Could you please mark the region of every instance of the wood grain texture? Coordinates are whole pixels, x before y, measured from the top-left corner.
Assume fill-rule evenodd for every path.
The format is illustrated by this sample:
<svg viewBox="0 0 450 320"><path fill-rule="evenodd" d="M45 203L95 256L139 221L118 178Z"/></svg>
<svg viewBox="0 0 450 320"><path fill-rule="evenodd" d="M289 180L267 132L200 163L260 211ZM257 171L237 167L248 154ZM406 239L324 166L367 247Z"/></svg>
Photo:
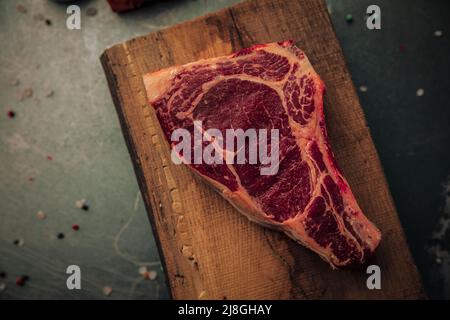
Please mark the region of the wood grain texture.
<svg viewBox="0 0 450 320"><path fill-rule="evenodd" d="M406 243L368 127L323 1L311 0L290 1L274 0L252 0L226 9L107 49L101 58L146 205L159 246L173 298L180 299L356 299L420 298L424 297L420 279ZM306 53L327 87L325 102L326 119L332 146L338 161L363 211L381 230L383 238L374 258L369 262L380 265L382 272L382 290L367 290L365 268L357 270L333 270L316 255L295 243L283 234L259 226L247 220L209 187L196 179L186 166L175 166L170 160L170 152L152 108L147 105L142 75L162 68L225 54L258 43L287 40L292 39Z"/></svg>

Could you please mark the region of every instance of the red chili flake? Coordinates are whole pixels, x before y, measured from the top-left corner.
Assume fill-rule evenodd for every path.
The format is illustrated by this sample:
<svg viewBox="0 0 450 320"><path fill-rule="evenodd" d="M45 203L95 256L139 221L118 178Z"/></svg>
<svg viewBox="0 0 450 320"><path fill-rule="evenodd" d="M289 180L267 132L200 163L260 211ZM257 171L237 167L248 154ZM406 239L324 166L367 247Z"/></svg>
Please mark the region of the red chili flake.
<svg viewBox="0 0 450 320"><path fill-rule="evenodd" d="M72 228L74 231L78 231L80 228L80 226L78 224L74 224L73 226L72 224Z"/></svg>
<svg viewBox="0 0 450 320"><path fill-rule="evenodd" d="M47 160L51 160L49 161L53 160L53 157L50 155L48 155L47 158Z"/></svg>
<svg viewBox="0 0 450 320"><path fill-rule="evenodd" d="M34 177L30 177L29 176L28 181L32 182L36 179Z"/></svg>
<svg viewBox="0 0 450 320"><path fill-rule="evenodd" d="M16 277L16 282L15 280L16 285L22 287L24 286L26 281L25 277L21 276L17 276L19 277Z"/></svg>
<svg viewBox="0 0 450 320"><path fill-rule="evenodd" d="M399 51L402 53L406 52L406 45L402 43L402 44L399 45Z"/></svg>
<svg viewBox="0 0 450 320"><path fill-rule="evenodd" d="M13 110L9 110L7 113L8 117L10 118L14 118L16 114L15 113Z"/></svg>

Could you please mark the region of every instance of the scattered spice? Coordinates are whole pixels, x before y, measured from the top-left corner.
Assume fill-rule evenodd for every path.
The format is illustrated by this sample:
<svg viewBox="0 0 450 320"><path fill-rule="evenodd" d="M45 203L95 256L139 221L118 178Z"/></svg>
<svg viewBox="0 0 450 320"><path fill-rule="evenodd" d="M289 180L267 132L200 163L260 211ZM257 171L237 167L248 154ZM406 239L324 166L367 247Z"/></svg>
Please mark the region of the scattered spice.
<svg viewBox="0 0 450 320"><path fill-rule="evenodd" d="M7 113L8 117L10 118L14 118L16 114L15 113L13 110L9 110Z"/></svg>
<svg viewBox="0 0 450 320"><path fill-rule="evenodd" d="M18 276L17 278L16 276L16 280L15 282L17 286L23 287L26 283L28 280L29 282L29 277L27 276Z"/></svg>
<svg viewBox="0 0 450 320"><path fill-rule="evenodd" d="M33 90L30 86L29 88L27 88L23 91L21 93L19 97L19 101L23 101L24 100L32 97L33 95Z"/></svg>
<svg viewBox="0 0 450 320"><path fill-rule="evenodd" d="M27 8L23 5L22 4L18 4L16 7L16 10L21 13L26 14L28 12Z"/></svg>
<svg viewBox="0 0 450 320"><path fill-rule="evenodd" d="M83 209L81 210L87 211L89 210L89 206L86 204L86 200L85 199L81 199L76 201L75 206L79 209Z"/></svg>
<svg viewBox="0 0 450 320"><path fill-rule="evenodd" d="M434 32L434 36L437 37L441 37L443 34L442 30L437 30L435 31Z"/></svg>
<svg viewBox="0 0 450 320"><path fill-rule="evenodd" d="M74 224L73 223L72 228L74 231L78 231L80 228L78 224Z"/></svg>
<svg viewBox="0 0 450 320"><path fill-rule="evenodd" d="M140 275L144 276L148 271L146 266L142 266L140 267L139 267L138 271Z"/></svg>
<svg viewBox="0 0 450 320"><path fill-rule="evenodd" d="M403 53L406 51L406 45L402 43L399 45L399 50L402 54Z"/></svg>
<svg viewBox="0 0 450 320"><path fill-rule="evenodd" d="M47 26L51 26L52 25L52 21L49 19L45 19L45 22Z"/></svg>
<svg viewBox="0 0 450 320"><path fill-rule="evenodd" d="M354 20L353 16L351 15L353 14L347 14L345 18L347 23L352 23Z"/></svg>
<svg viewBox="0 0 450 320"><path fill-rule="evenodd" d="M45 97L46 97L48 98L53 96L54 95L54 91L50 89L48 91L47 89L45 93Z"/></svg>
<svg viewBox="0 0 450 320"><path fill-rule="evenodd" d="M368 91L368 87L364 85L361 85L359 88L360 92L367 92Z"/></svg>
<svg viewBox="0 0 450 320"><path fill-rule="evenodd" d="M34 177L30 177L29 176L28 181L32 182L36 179Z"/></svg>
<svg viewBox="0 0 450 320"><path fill-rule="evenodd" d="M13 244L20 247L24 245L24 240L22 239L15 239L13 242Z"/></svg>
<svg viewBox="0 0 450 320"><path fill-rule="evenodd" d="M103 287L102 291L105 296L110 296L113 290L110 286L106 286L104 287Z"/></svg>
<svg viewBox="0 0 450 320"><path fill-rule="evenodd" d="M144 277L147 279L151 280L155 280L157 277L157 272L153 270L152 270L148 272L147 272Z"/></svg>
<svg viewBox="0 0 450 320"><path fill-rule="evenodd" d="M0 271L0 277L1 279L5 279L6 277L6 272L4 271Z"/></svg>
<svg viewBox="0 0 450 320"><path fill-rule="evenodd" d="M87 7L86 14L86 15L92 17L97 15L98 11L95 7L89 7L88 9Z"/></svg>
<svg viewBox="0 0 450 320"><path fill-rule="evenodd" d="M40 21L44 21L45 18L43 14L41 13L37 14L36 13L33 17L35 20Z"/></svg>
<svg viewBox="0 0 450 320"><path fill-rule="evenodd" d="M47 160L52 161L53 160L53 156L49 155L47 155Z"/></svg>
<svg viewBox="0 0 450 320"><path fill-rule="evenodd" d="M147 267L143 266L141 266L138 270L139 273L144 279L149 280L155 280L157 276L157 275L156 271L150 270L152 271L148 271Z"/></svg>
<svg viewBox="0 0 450 320"><path fill-rule="evenodd" d="M419 88L416 92L416 96L420 97L424 95L424 90L423 88Z"/></svg>
<svg viewBox="0 0 450 320"><path fill-rule="evenodd" d="M37 218L40 220L44 220L46 218L46 214L41 210L40 209L37 213Z"/></svg>
<svg viewBox="0 0 450 320"><path fill-rule="evenodd" d="M11 80L10 78L9 84L12 86L18 86L20 84L20 80L16 78L12 78Z"/></svg>
<svg viewBox="0 0 450 320"><path fill-rule="evenodd" d="M64 233L61 233L61 232L57 234L57 238L60 239L64 239L65 237Z"/></svg>

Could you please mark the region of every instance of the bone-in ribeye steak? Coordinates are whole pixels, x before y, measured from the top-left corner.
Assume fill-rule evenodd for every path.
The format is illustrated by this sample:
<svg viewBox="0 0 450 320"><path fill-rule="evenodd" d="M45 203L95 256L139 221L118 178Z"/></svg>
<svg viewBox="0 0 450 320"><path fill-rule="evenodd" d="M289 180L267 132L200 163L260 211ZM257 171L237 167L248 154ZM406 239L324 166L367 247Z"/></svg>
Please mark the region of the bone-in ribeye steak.
<svg viewBox="0 0 450 320"><path fill-rule="evenodd" d="M143 75L149 102L154 108L165 136L173 148L176 143L171 142L171 133L178 128L183 128L192 133L194 120L202 121L203 130L214 128L221 130L225 136L225 129L279 129L279 154L280 160L277 175L260 175L261 164L189 164L190 168L216 189L228 201L251 220L266 226L280 230L318 254L334 267L339 267L362 263L374 252L381 238L379 230L365 217L357 203L348 184L337 165L328 141L323 110L324 85L303 52L290 41L254 46L231 55L204 60Z"/></svg>

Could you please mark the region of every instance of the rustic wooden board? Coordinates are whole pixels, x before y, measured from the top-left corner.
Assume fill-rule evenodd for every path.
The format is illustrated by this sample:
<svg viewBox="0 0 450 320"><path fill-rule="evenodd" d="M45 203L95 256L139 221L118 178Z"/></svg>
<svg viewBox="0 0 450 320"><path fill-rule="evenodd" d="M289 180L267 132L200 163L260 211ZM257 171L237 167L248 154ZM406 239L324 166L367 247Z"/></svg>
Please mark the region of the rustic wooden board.
<svg viewBox="0 0 450 320"><path fill-rule="evenodd" d="M212 298L217 299L274 299L339 298L343 299L418 298L424 297L421 281L407 246L368 127L323 1L311 0L288 1L278 0L252 0L188 22L117 45L105 51L101 58L146 205L159 246L173 298L180 299ZM248 221L210 188L195 178L188 168L171 164L169 149L152 109L147 104L142 78L143 74L166 67L224 54L258 43L286 40L293 39L306 53L327 86L325 101L327 124L332 145L339 163L365 213L382 230L383 238L380 246L371 262L380 266L382 273L382 290L367 290L365 270L333 270L317 256L280 233L266 229Z"/></svg>

